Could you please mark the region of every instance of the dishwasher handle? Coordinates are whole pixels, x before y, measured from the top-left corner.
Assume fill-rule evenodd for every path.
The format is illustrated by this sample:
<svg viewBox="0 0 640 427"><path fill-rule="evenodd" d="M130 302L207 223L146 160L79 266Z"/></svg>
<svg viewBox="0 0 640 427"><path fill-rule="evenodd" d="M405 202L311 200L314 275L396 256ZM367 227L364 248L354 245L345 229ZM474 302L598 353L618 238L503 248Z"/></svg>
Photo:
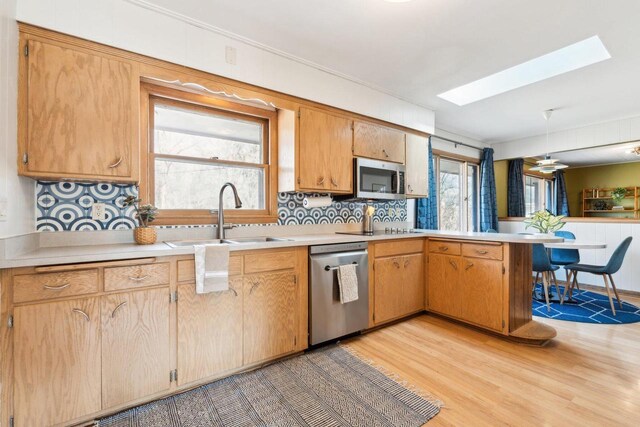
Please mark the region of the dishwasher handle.
<svg viewBox="0 0 640 427"><path fill-rule="evenodd" d="M329 271L336 270L341 266L332 266L326 265L324 268L325 271ZM352 262L352 264L357 266L360 265L356 262Z"/></svg>

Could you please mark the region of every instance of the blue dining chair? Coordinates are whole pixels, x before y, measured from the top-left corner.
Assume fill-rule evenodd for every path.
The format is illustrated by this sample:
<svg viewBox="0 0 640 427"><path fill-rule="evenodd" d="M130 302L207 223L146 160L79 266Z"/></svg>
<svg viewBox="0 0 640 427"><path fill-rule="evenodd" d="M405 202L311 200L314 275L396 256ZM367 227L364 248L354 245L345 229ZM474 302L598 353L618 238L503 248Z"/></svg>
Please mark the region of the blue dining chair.
<svg viewBox="0 0 640 427"><path fill-rule="evenodd" d="M550 260L553 265L564 267L566 274L566 281L565 290L572 282L572 275L574 274L572 270L567 269L567 266L571 264L576 264L580 262L580 254L578 249L552 249L551 251ZM554 236L560 237L564 239L575 240L576 236L572 232L566 231L556 231ZM578 284L576 282L577 289L580 289Z"/></svg>
<svg viewBox="0 0 640 427"><path fill-rule="evenodd" d="M559 298L560 294L555 272L559 267L551 263L546 249L543 244L532 244L532 269L536 274L533 286L534 291L540 275L542 275L543 287L545 299L547 306L547 311L550 311L549 292L549 287L552 280L555 285Z"/></svg>
<svg viewBox="0 0 640 427"><path fill-rule="evenodd" d="M616 313L609 286L609 280L614 292L620 308L622 308L622 303L612 277L621 267L625 256L633 237L629 236L620 243L611 256L606 265L602 266L576 263L567 265L566 268L574 271L573 280L570 287L565 288L565 296L568 290L570 298L572 289L577 283L577 276L578 272L584 272L602 276L603 278L613 314L616 315ZM564 301L564 294L562 299Z"/></svg>

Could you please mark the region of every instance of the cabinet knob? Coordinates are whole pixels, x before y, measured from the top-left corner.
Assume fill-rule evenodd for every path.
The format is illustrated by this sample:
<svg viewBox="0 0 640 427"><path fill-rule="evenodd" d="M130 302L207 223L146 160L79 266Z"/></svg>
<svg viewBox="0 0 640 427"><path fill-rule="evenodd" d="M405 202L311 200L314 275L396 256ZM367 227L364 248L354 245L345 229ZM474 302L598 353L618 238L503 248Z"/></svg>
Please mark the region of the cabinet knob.
<svg viewBox="0 0 640 427"><path fill-rule="evenodd" d="M114 163L108 166L108 167L113 169L114 168L118 167L121 163L123 159L123 158L121 155L118 160Z"/></svg>
<svg viewBox="0 0 640 427"><path fill-rule="evenodd" d="M82 315L87 321L90 321L90 318L87 313L80 309L76 308L72 309L72 312Z"/></svg>

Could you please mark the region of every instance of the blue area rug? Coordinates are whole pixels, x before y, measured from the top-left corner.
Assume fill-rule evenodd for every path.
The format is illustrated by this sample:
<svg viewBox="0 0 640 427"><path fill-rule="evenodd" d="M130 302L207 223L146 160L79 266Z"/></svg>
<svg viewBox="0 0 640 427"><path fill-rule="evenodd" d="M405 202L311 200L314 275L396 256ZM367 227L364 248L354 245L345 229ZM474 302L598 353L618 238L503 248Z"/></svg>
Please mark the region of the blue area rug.
<svg viewBox="0 0 640 427"><path fill-rule="evenodd" d="M588 291L581 291L573 290L573 296L574 303L567 303L551 302L551 306L550 311L547 311L546 303L533 299L533 315L548 318L567 321L602 324L622 324L640 322L640 308L624 301L624 297L622 297L622 308L620 308L614 296L614 304L616 311L615 317L611 310L610 304L607 296L602 294ZM536 291L538 296L542 295L542 284L536 284ZM558 301L554 287L553 292L557 302ZM564 292L564 287L560 286L561 293Z"/></svg>

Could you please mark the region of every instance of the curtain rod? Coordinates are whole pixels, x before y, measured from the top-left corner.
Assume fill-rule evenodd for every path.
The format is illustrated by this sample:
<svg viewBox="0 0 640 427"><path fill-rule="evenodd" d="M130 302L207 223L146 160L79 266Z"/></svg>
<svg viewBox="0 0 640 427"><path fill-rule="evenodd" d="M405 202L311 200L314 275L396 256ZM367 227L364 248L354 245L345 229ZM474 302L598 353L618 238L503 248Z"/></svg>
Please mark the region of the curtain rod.
<svg viewBox="0 0 640 427"><path fill-rule="evenodd" d="M479 151L481 151L484 149L475 146L457 141L447 138L435 135L430 136L433 138L437 138L444 141L448 142L457 146L458 145L464 146L470 148L475 149Z"/></svg>

